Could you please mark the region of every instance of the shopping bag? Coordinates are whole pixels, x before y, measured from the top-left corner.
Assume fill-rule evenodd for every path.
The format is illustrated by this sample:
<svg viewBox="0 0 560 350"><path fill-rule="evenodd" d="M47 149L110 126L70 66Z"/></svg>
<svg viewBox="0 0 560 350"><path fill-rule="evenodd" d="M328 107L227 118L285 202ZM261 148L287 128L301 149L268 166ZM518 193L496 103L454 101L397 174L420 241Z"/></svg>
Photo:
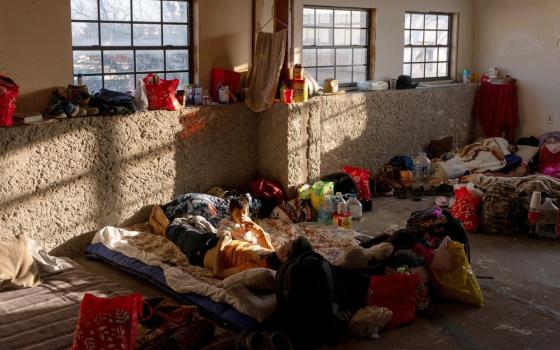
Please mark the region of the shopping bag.
<svg viewBox="0 0 560 350"><path fill-rule="evenodd" d="M73 341L72 350L107 349L115 349L130 350L134 349L138 330L139 318L142 313L143 297L138 293L110 298L102 298L86 293L80 305L79 315Z"/></svg>
<svg viewBox="0 0 560 350"><path fill-rule="evenodd" d="M389 329L410 323L415 319L416 307L417 303L416 298L418 279L415 275L396 273L397 274L378 276L372 276L368 296L368 306L386 307L394 313L386 326Z"/></svg>
<svg viewBox="0 0 560 350"><path fill-rule="evenodd" d="M16 100L18 96L19 92L19 88L14 81L7 77L0 75L0 126L11 126L13 123L12 118L15 111L16 105Z"/></svg>

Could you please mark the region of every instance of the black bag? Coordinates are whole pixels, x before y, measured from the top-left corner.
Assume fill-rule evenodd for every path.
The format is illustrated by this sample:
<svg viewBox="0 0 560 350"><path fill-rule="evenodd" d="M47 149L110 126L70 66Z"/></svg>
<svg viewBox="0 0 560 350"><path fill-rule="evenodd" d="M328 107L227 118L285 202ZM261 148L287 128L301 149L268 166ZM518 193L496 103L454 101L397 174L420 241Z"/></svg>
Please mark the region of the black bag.
<svg viewBox="0 0 560 350"><path fill-rule="evenodd" d="M286 333L292 336L294 340L302 346L309 346L336 342L341 336L345 329L345 323L339 316L338 306L334 300L334 294L335 278L332 267L320 254L312 251L303 254L296 259L286 262L278 272L276 276L276 291L278 314L282 327Z"/></svg>
<svg viewBox="0 0 560 350"><path fill-rule="evenodd" d="M350 175L346 173L341 172L323 176L320 181L333 182L334 184L334 192L341 192L343 195L351 193L357 194L358 192L355 183Z"/></svg>

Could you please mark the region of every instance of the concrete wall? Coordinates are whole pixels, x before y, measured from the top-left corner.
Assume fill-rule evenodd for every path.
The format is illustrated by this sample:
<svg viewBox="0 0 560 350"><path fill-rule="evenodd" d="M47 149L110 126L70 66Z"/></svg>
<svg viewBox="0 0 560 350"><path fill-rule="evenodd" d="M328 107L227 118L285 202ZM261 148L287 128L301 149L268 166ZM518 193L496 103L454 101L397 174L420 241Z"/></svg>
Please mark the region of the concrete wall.
<svg viewBox="0 0 560 350"><path fill-rule="evenodd" d="M245 185L257 172L258 135L255 131L256 116L243 104L233 106L202 108L197 114L186 116L182 126L179 117L185 112L150 112L127 116L81 118L60 121L50 124L0 129L0 232L0 239L24 232L51 248L58 247L75 237L106 225L121 223L145 205L165 202L182 193L204 191L215 184L238 188Z"/></svg>
<svg viewBox="0 0 560 350"><path fill-rule="evenodd" d="M546 132L560 129L560 102L558 96L560 89L560 14L560 2L556 0L536 0L532 1L516 0L475 0L475 10L473 59L475 69L485 73L489 67L499 66L504 72L517 78L521 124L519 132L521 136L539 136ZM554 112L553 124L547 124L547 116Z"/></svg>
<svg viewBox="0 0 560 350"><path fill-rule="evenodd" d="M463 145L471 141L474 129L471 111L477 85L461 85L450 87L395 91L368 92L315 98L306 104L290 106L278 106L260 117L265 128L260 128L260 172L277 179L292 193L296 186L306 182L312 182L321 176L340 171L344 165L364 167L375 172L395 155L414 155L427 146L430 141L452 135L456 146ZM269 164L282 164L271 168ZM282 143L288 140L287 148Z"/></svg>
<svg viewBox="0 0 560 350"><path fill-rule="evenodd" d="M48 105L52 88L58 86L65 86L72 82L73 69L70 12L70 0L2 0L0 7L0 67L5 68L5 73L16 81L20 87L20 97L17 104L17 111L43 111ZM236 0L235 4L226 0L195 0L196 21L195 26L196 66L195 81L203 86L210 86L210 71L214 66L243 72L247 70L251 60L252 0Z"/></svg>
<svg viewBox="0 0 560 350"><path fill-rule="evenodd" d="M459 25L458 30L458 41L455 43L458 55L458 61L456 65L456 70L461 73L464 68L471 68L472 49L473 1L468 0L347 0L342 2L335 0L294 0L294 33L301 33L303 22L303 5L317 5L347 7L368 8L377 9L376 24L376 46L375 79L385 80L396 77L403 73L404 25L405 11L414 11L427 12L434 11L454 13L458 14ZM295 58L296 62L300 62L302 39L301 35L294 35Z"/></svg>

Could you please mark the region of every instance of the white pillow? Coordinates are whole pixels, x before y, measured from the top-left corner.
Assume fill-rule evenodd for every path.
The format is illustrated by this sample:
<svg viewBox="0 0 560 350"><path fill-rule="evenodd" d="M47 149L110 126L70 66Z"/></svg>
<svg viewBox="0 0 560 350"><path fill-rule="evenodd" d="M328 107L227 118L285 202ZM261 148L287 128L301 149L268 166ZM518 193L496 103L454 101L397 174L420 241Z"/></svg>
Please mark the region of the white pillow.
<svg viewBox="0 0 560 350"><path fill-rule="evenodd" d="M518 149L515 155L521 157L524 163L529 163L537 153L539 151L539 147L527 145L517 145Z"/></svg>

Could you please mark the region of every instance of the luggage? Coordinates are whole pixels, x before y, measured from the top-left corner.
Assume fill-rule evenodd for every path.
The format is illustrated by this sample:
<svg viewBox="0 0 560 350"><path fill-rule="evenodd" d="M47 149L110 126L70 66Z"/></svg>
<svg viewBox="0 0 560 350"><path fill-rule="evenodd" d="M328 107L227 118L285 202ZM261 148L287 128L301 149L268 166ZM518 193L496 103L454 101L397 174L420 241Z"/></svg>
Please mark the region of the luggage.
<svg viewBox="0 0 560 350"><path fill-rule="evenodd" d="M281 323L286 333L292 336L295 341L304 344L308 347L337 341L346 328L345 323L339 316L339 310L334 298L335 276L331 265L318 253L311 251L303 254L297 258L284 264L277 274L275 282L278 312Z"/></svg>
<svg viewBox="0 0 560 350"><path fill-rule="evenodd" d="M520 205L519 192L514 185L506 183L496 183L489 187L484 195L483 200L481 218L481 225L483 230L488 233L498 234L508 234L515 233L518 229L518 223L520 215Z"/></svg>

